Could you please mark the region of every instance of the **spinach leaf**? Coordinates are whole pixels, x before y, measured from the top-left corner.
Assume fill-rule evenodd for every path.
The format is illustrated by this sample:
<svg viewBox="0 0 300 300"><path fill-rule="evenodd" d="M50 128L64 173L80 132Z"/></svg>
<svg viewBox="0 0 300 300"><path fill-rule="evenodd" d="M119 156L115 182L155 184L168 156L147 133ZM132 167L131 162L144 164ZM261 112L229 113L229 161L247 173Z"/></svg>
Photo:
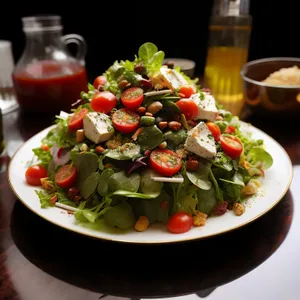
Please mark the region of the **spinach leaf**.
<svg viewBox="0 0 300 300"><path fill-rule="evenodd" d="M128 175L123 171L122 171L115 173L109 177L108 185L110 191L114 192L120 190L127 191L135 193L138 191L140 184L140 175L136 173L131 173L133 174Z"/></svg>
<svg viewBox="0 0 300 300"><path fill-rule="evenodd" d="M233 168L233 166L231 158L227 156L227 155L222 152L218 152L216 156L212 161L213 165L217 167L222 168L227 171L231 171Z"/></svg>
<svg viewBox="0 0 300 300"><path fill-rule="evenodd" d="M94 153L89 152L85 152L85 153L78 154L74 157L74 161L78 169L78 174L77 181L79 189L82 191L85 180L89 177L91 173L95 172L98 168L99 165L98 160L98 156Z"/></svg>
<svg viewBox="0 0 300 300"><path fill-rule="evenodd" d="M163 139L169 141L176 145L179 145L184 143L187 137L187 131L183 128L179 129L181 130L176 131L172 131L170 130L165 132L163 136Z"/></svg>
<svg viewBox="0 0 300 300"><path fill-rule="evenodd" d="M146 195L148 195L154 198L159 196L161 192L161 190L163 186L163 182L154 181L152 178L152 177L159 176L151 169L147 169L141 174L140 191L140 192Z"/></svg>
<svg viewBox="0 0 300 300"><path fill-rule="evenodd" d="M187 176L190 181L195 185L201 189L206 190L207 190L211 189L212 185L211 181L209 179L209 175L211 168L210 169L211 166L207 164L200 167L195 171L186 171Z"/></svg>
<svg viewBox="0 0 300 300"><path fill-rule="evenodd" d="M157 147L163 140L163 134L161 130L155 125L151 126L149 126L145 127L143 131L139 134L137 142L138 142L138 144L146 149L153 149Z"/></svg>
<svg viewBox="0 0 300 300"><path fill-rule="evenodd" d="M122 229L126 229L133 228L133 227L135 223L136 219L132 210L132 209L128 203L124 203L111 207L109 210L108 209L104 215L104 219L106 223L107 224L113 227L116 227Z"/></svg>
<svg viewBox="0 0 300 300"><path fill-rule="evenodd" d="M109 151L105 153L105 157L108 157L112 159L119 160L126 160L133 159L139 155L140 153L140 146L133 143L125 143L124 145L120 146L115 149L109 150Z"/></svg>
<svg viewBox="0 0 300 300"><path fill-rule="evenodd" d="M93 172L88 176L84 182L81 190L81 194L84 199L86 199L90 197L94 192L97 188L99 182L100 176L101 175L97 172Z"/></svg>
<svg viewBox="0 0 300 300"><path fill-rule="evenodd" d="M163 189L160 195L160 196L154 199L130 199L130 202L128 202L131 206L134 213L137 219L140 216L146 216L151 224L158 222L167 223L169 217L169 213L168 209L164 211L161 207L161 203L162 201L166 201L167 203L166 207L170 209L172 200L171 198Z"/></svg>
<svg viewBox="0 0 300 300"><path fill-rule="evenodd" d="M211 180L212 181L215 188L216 194L217 199L223 202L224 201L223 194L222 190L221 190L215 177L214 176L214 175L211 169L210 170L209 176Z"/></svg>
<svg viewBox="0 0 300 300"><path fill-rule="evenodd" d="M208 215L210 215L215 207L217 203L216 193L214 187L210 187L212 188L208 190L198 190L197 193L198 202L197 205L197 210L198 210Z"/></svg>
<svg viewBox="0 0 300 300"><path fill-rule="evenodd" d="M109 184L109 179L114 173L114 171L110 168L106 169L101 173L101 174L99 178L99 183L97 189L98 194L102 196L106 196L108 192Z"/></svg>

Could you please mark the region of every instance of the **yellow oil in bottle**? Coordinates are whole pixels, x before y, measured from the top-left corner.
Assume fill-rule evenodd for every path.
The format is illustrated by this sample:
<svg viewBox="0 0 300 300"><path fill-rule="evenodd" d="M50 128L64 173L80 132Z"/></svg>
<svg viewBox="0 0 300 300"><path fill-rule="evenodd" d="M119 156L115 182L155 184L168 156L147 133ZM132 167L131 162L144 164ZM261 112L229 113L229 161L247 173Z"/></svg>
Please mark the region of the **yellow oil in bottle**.
<svg viewBox="0 0 300 300"><path fill-rule="evenodd" d="M211 89L211 91L218 103L223 105L225 109L229 110L233 115L240 115L242 109L244 104L243 89L242 79L240 73L242 66L247 62L248 54L248 49L240 47L219 46L208 47L207 57L204 75L205 86Z"/></svg>
<svg viewBox="0 0 300 300"><path fill-rule="evenodd" d="M204 86L210 88L212 93L219 104L222 104L224 108L230 111L233 115L241 116L244 105L243 85L240 73L242 66L248 61L248 52L252 23L252 18L249 13L250 9L250 0L214 0L213 12L211 18L209 28L209 40L205 67L204 72Z"/></svg>

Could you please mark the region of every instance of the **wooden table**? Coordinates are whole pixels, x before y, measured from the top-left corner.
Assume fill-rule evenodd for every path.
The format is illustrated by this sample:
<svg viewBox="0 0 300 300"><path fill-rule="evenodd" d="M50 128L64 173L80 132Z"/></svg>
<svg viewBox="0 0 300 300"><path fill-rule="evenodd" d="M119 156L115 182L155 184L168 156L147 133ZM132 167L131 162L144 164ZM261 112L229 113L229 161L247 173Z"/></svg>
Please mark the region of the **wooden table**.
<svg viewBox="0 0 300 300"><path fill-rule="evenodd" d="M166 297L197 293L202 298L213 289L241 277L261 264L276 251L287 235L293 218L300 218L300 214L294 216L293 205L295 198L300 196L288 192L279 204L268 213L256 221L238 230L209 239L173 245L126 245L93 239L70 232L45 221L30 211L17 200L7 181L7 173L4 169L0 175L0 299L28 299L32 300L59 299L99 299L105 295L110 295L134 298ZM18 145L39 131L52 124L53 117L41 116L24 117L16 111L4 116L4 125L8 154L12 155ZM289 123L271 122L266 119L252 117L247 120L275 138L286 149L295 167L300 164L300 136L297 124ZM294 181L300 182L300 178L294 177Z"/></svg>

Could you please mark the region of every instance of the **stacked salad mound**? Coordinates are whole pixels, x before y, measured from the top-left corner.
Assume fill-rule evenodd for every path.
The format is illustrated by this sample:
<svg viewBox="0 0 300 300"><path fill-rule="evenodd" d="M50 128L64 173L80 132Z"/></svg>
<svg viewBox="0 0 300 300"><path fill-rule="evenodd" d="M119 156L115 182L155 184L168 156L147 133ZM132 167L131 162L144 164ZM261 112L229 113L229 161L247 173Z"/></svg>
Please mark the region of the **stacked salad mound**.
<svg viewBox="0 0 300 300"><path fill-rule="evenodd" d="M271 155L265 150L263 140L255 140L238 119L218 105L208 90L202 88L193 80L172 65L163 65L164 53L151 43L144 43L133 60L116 61L88 87L88 92L83 91L79 100L75 103L69 113L62 112L56 118L55 125L41 141L41 146L32 150L36 160L26 171L26 179L28 184L42 187L35 191L43 208L58 206L68 208L74 212L74 216L79 224L97 228L103 223L122 229L134 229L141 232L146 230L152 223L163 223L171 233L183 233L194 227L205 225L207 218L218 215L222 215L231 210L238 216L245 212L244 202L248 197L256 194L260 186L260 178L264 177L264 171L272 166L273 161Z"/></svg>

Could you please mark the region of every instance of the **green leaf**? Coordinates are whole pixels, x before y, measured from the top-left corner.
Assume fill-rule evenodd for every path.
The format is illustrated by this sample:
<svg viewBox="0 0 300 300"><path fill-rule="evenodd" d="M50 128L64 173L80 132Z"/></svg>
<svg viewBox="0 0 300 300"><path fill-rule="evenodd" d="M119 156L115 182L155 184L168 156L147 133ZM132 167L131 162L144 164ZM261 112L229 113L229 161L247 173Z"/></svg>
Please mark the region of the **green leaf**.
<svg viewBox="0 0 300 300"><path fill-rule="evenodd" d="M94 223L98 217L98 214L94 212L87 210L83 210L82 213L83 215L89 222Z"/></svg>
<svg viewBox="0 0 300 300"><path fill-rule="evenodd" d="M97 189L98 194L102 196L106 196L108 193L109 182L109 178L114 174L114 171L110 168L106 169L101 173L99 180L99 183Z"/></svg>
<svg viewBox="0 0 300 300"><path fill-rule="evenodd" d="M162 209L161 204L162 201L166 201L167 203L166 207L171 207L172 198L163 190L162 191L160 195L160 196L154 199L132 199L128 202L131 206L134 213L137 219L140 216L146 216L151 224L158 222L167 223L167 222L169 218L169 214L168 209L165 211Z"/></svg>
<svg viewBox="0 0 300 300"><path fill-rule="evenodd" d="M97 188L100 178L100 174L97 172L93 172L88 176L84 182L81 190L81 194L84 199L86 199L90 197L94 192Z"/></svg>
<svg viewBox="0 0 300 300"><path fill-rule="evenodd" d="M76 155L74 158L74 161L78 169L78 174L77 181L79 189L82 191L85 180L89 177L91 173L96 172L99 166L98 157L95 153L90 152L87 152Z"/></svg>
<svg viewBox="0 0 300 300"><path fill-rule="evenodd" d="M213 165L217 167L221 168L227 171L231 171L233 168L233 166L231 158L226 155L226 154L222 152L218 152L216 156L212 161Z"/></svg>
<svg viewBox="0 0 300 300"><path fill-rule="evenodd" d="M154 44L150 42L147 42L140 46L139 51L138 49L138 54L139 58L145 62L147 65L149 61L150 61L152 57L158 50L157 46Z"/></svg>
<svg viewBox="0 0 300 300"><path fill-rule="evenodd" d="M163 63L163 61L165 57L165 53L162 51L158 51L152 56L149 62L149 66L148 67L152 72L159 71Z"/></svg>
<svg viewBox="0 0 300 300"><path fill-rule="evenodd" d="M133 227L135 223L136 219L132 210L129 204L127 203L122 203L109 209L104 215L104 219L106 223L107 224L113 227L116 227L122 229L126 229L133 228Z"/></svg>
<svg viewBox="0 0 300 300"><path fill-rule="evenodd" d="M223 202L224 201L223 194L222 190L219 187L217 180L215 178L213 173L211 169L210 170L209 176L213 183L215 188L216 194L217 199Z"/></svg>
<svg viewBox="0 0 300 300"><path fill-rule="evenodd" d="M92 85L94 84L88 83L88 87L89 91L94 91L95 89L96 88Z"/></svg>
<svg viewBox="0 0 300 300"><path fill-rule="evenodd" d="M261 166L263 170L269 169L273 164L273 159L271 155L265 150L262 148L258 147L254 147L248 152L247 157L247 161L254 167L259 167Z"/></svg>
<svg viewBox="0 0 300 300"><path fill-rule="evenodd" d="M46 151L42 149L39 147L40 148L36 148L32 149L32 150L34 154L38 159L40 164L47 168L49 164L52 159L52 155L51 155L50 151Z"/></svg>
<svg viewBox="0 0 300 300"><path fill-rule="evenodd" d="M126 175L125 171L121 171L116 173L109 177L108 185L111 192L114 192L119 190L123 190L135 193L136 192L138 191L140 184L140 175L136 173L131 173L130 175Z"/></svg>
<svg viewBox="0 0 300 300"><path fill-rule="evenodd" d="M211 189L207 190L198 190L197 193L198 202L197 205L197 210L198 210L208 215L210 215L217 203L217 201L215 189L213 186Z"/></svg>
<svg viewBox="0 0 300 300"><path fill-rule="evenodd" d="M160 176L151 169L147 169L141 174L140 191L141 193L145 195L148 195L154 198L158 197L160 194L163 186L163 182L154 181L151 177Z"/></svg>
<svg viewBox="0 0 300 300"><path fill-rule="evenodd" d="M210 166L208 165L203 165L196 170L198 171L186 171L187 176L190 181L195 185L201 189L206 190L207 190L211 189L212 185L211 181L209 180Z"/></svg>
<svg viewBox="0 0 300 300"><path fill-rule="evenodd" d="M46 208L50 206L54 206L54 205L50 203L50 199L55 195L54 193L50 194L47 193L43 191L35 190L35 192L39 198L40 202L41 208Z"/></svg>
<svg viewBox="0 0 300 300"><path fill-rule="evenodd" d="M149 126L145 127L143 131L139 134L138 139L137 141L139 145L147 149L153 149L157 147L163 140L163 134L161 130L155 125L151 126Z"/></svg>
<svg viewBox="0 0 300 300"><path fill-rule="evenodd" d="M165 140L170 141L174 144L176 145L180 145L180 144L184 143L187 137L187 131L183 128L181 128L181 129L177 131L173 131L169 130L164 133L163 138Z"/></svg>
<svg viewBox="0 0 300 300"><path fill-rule="evenodd" d="M140 153L140 146L133 143L127 143L123 145L118 147L115 149L110 150L104 154L106 158L107 157L117 160L128 160L133 159L139 155Z"/></svg>

